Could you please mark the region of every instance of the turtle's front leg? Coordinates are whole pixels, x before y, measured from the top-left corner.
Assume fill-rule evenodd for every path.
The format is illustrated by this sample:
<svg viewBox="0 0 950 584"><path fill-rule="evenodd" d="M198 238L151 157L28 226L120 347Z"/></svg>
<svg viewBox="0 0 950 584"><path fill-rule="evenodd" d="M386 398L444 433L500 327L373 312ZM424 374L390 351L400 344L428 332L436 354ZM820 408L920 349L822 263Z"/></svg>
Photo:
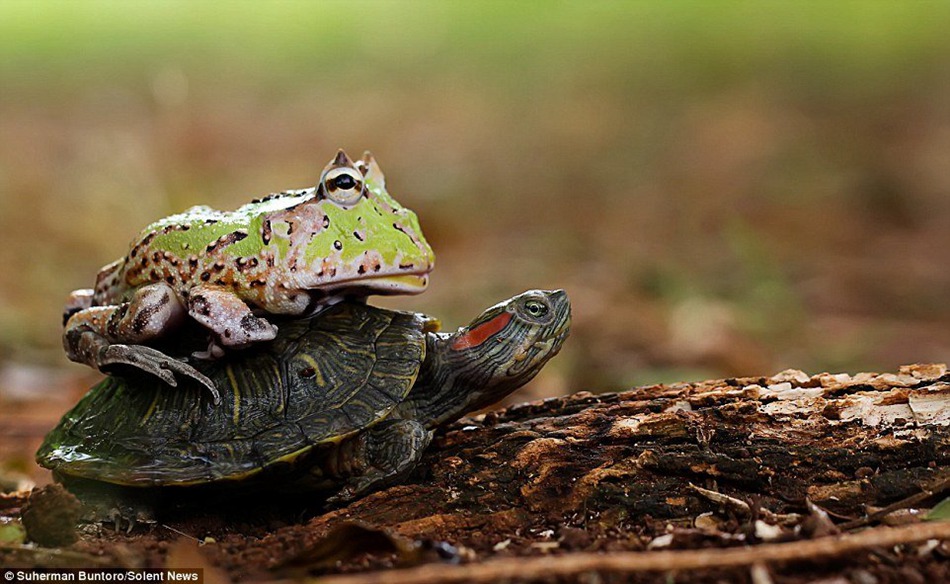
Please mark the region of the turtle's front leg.
<svg viewBox="0 0 950 584"><path fill-rule="evenodd" d="M397 419L384 421L363 432L359 436L340 445L333 462L339 471L345 469L354 474L348 478L337 494L327 499L329 503L336 504L348 502L371 492L399 482L404 479L420 461L424 451L431 441L433 433L417 421Z"/></svg>
<svg viewBox="0 0 950 584"><path fill-rule="evenodd" d="M206 387L212 394L216 404L220 401L219 393L210 379L189 365L142 344L180 326L186 315L185 310L170 287L162 283L143 287L137 290L131 301L116 305L102 306L89 306L92 298L80 291L73 292L67 305L63 344L69 359L88 365L104 372L117 366L129 366L155 375L171 386L178 386L175 374L191 378Z"/></svg>

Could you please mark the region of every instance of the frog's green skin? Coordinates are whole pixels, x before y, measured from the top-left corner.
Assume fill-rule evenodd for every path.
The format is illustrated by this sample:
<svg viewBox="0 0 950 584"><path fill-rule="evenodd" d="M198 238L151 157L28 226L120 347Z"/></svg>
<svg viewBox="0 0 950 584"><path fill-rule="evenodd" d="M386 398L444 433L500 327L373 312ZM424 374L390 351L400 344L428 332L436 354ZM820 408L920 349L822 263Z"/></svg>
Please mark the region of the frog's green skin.
<svg viewBox="0 0 950 584"><path fill-rule="evenodd" d="M236 348L275 338L276 326L251 312L298 316L347 296L364 297L369 294L419 293L427 287L427 277L434 264L434 254L422 234L416 215L393 199L386 190L384 177L370 153L354 164L341 150L325 169L317 187L271 195L226 213L203 206L157 221L143 230L125 257L101 268L94 290L75 290L67 303L64 345L70 359L101 369L118 364L148 370L174 385L172 371L196 378L207 385L209 380L189 367L146 347L136 347L177 330L188 315L212 331L217 345Z"/></svg>
<svg viewBox="0 0 950 584"><path fill-rule="evenodd" d="M92 483L124 486L130 498L182 496L186 501L220 487L263 488L298 491L336 491L336 501L348 500L403 478L419 461L435 429L493 403L530 380L561 347L570 327L570 302L564 290L531 290L487 309L471 323L451 334L432 331L433 319L420 314L390 311L355 302L340 302L315 317L285 322L273 343L217 360L197 364L222 389L222 405L212 408L206 395L193 400L147 376L110 377L91 389L46 438L36 459L70 487Z"/></svg>

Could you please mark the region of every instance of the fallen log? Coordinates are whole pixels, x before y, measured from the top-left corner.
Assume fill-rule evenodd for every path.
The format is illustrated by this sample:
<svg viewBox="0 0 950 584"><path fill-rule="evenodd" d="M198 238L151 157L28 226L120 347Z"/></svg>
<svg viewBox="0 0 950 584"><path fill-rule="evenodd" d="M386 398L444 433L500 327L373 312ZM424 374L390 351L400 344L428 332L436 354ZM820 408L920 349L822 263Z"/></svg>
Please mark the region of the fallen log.
<svg viewBox="0 0 950 584"><path fill-rule="evenodd" d="M924 513L950 493L950 378L944 365L917 365L892 374L815 375L790 370L771 377L731 379L646 387L612 395L583 393L515 406L458 422L439 435L412 480L326 513L313 504L310 517L293 521L179 518L146 534L87 536L73 549L108 556L121 552L123 565L173 565L177 554L168 554L169 543L182 533L214 540L189 557L205 558L210 575L221 568L233 578L276 579L321 574L332 582L591 581L677 581L794 582L835 577L873 581L950 582L950 522L920 522Z"/></svg>
<svg viewBox="0 0 950 584"><path fill-rule="evenodd" d="M521 405L462 422L440 437L424 463L425 475L411 484L378 493L341 510L312 518L302 538L289 544L288 556L304 554L344 520L386 529L410 540L438 540L466 548L476 561L511 556L596 552L606 554L583 570L617 574L626 571L606 558L616 552L738 546L807 540L874 523L914 520L913 511L934 504L950 486L950 379L944 366L911 366L896 374L818 375L787 371L770 378L747 378L639 388L629 392L603 395L579 394ZM840 574L841 559L847 557L849 570L885 570L868 549L892 544L864 535L868 543L797 560L821 560L814 574ZM486 579L477 578L478 565L467 565L463 580L490 580L515 574L494 572L486 562ZM450 570L429 566L419 582L433 582L433 573L445 573L445 581L457 581ZM547 568L540 573L520 572L522 576L558 578L559 572ZM746 569L731 567L747 574L758 553L750 547ZM648 570L676 570L675 564L659 563ZM932 528L948 538L950 524ZM277 534L262 539L262 547L282 537ZM681 569L698 570L702 564L686 563ZM887 515L874 513L896 502Z"/></svg>

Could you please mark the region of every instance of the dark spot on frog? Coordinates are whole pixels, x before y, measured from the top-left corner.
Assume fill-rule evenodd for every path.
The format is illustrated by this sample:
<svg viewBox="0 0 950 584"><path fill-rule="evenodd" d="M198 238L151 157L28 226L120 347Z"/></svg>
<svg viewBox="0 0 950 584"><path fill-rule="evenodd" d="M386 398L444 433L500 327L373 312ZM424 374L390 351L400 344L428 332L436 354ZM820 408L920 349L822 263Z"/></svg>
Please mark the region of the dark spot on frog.
<svg viewBox="0 0 950 584"><path fill-rule="evenodd" d="M330 216L325 214L323 217L323 227L327 229L330 225Z"/></svg>
<svg viewBox="0 0 950 584"><path fill-rule="evenodd" d="M342 250L343 246L342 242L339 240L335 240L333 245L336 250Z"/></svg>
<svg viewBox="0 0 950 584"><path fill-rule="evenodd" d="M205 224L215 224L219 221L217 220L208 218L210 219L204 219Z"/></svg>
<svg viewBox="0 0 950 584"><path fill-rule="evenodd" d="M217 261L213 264L212 269L215 271L221 271L224 269L225 265L222 261Z"/></svg>
<svg viewBox="0 0 950 584"><path fill-rule="evenodd" d="M256 257L240 257L235 260L235 263L239 271L243 271L249 268L252 268L257 266L259 262Z"/></svg>
<svg viewBox="0 0 950 584"><path fill-rule="evenodd" d="M205 282L209 281L211 277L211 276L210 272L206 271L205 271L200 275L200 279Z"/></svg>
<svg viewBox="0 0 950 584"><path fill-rule="evenodd" d="M250 282L251 287L259 287L264 286L266 285L266 281L262 279L255 279Z"/></svg>
<svg viewBox="0 0 950 584"><path fill-rule="evenodd" d="M407 263L405 264L399 264L399 269L404 270L412 269L414 267L414 263Z"/></svg>
<svg viewBox="0 0 950 584"><path fill-rule="evenodd" d="M173 275L170 274L165 277L165 281L170 285L174 285L175 279Z"/></svg>
<svg viewBox="0 0 950 584"><path fill-rule="evenodd" d="M361 242L365 240L363 238L358 231L354 231L353 234L354 237Z"/></svg>
<svg viewBox="0 0 950 584"><path fill-rule="evenodd" d="M156 270L152 269L149 273L150 278L153 282L159 280L159 276Z"/></svg>
<svg viewBox="0 0 950 584"><path fill-rule="evenodd" d="M188 258L188 262L189 266L192 270L196 269L198 265L198 257L193 255Z"/></svg>
<svg viewBox="0 0 950 584"><path fill-rule="evenodd" d="M263 221L261 235L262 241L265 245L269 243L271 239L272 233L272 228L271 223L269 219Z"/></svg>
<svg viewBox="0 0 950 584"><path fill-rule="evenodd" d="M157 263L161 261L162 257L162 253L157 251L152 253L152 261Z"/></svg>
<svg viewBox="0 0 950 584"><path fill-rule="evenodd" d="M220 237L213 243L207 246L206 251L209 254L219 249L222 249L242 240L247 237L247 233L241 230L237 230L224 235Z"/></svg>
<svg viewBox="0 0 950 584"><path fill-rule="evenodd" d="M194 312L203 316L210 316L210 306L207 299L203 296L197 295L190 299L189 306L189 311Z"/></svg>
<svg viewBox="0 0 950 584"><path fill-rule="evenodd" d="M114 337L117 336L119 325L128 313L130 308L130 303L126 302L119 305L116 309L110 316L106 324L106 328L107 334ZM138 332L142 329L136 329L137 318L131 323L133 330Z"/></svg>
<svg viewBox="0 0 950 584"><path fill-rule="evenodd" d="M358 271L358 274L362 275L366 273L366 269L364 265L362 263L358 268L357 273Z"/></svg>
<svg viewBox="0 0 950 584"><path fill-rule="evenodd" d="M259 203L268 202L279 198L284 195L288 195L292 193L286 192L282 192L278 194L272 193L260 198L253 199L251 202L254 203Z"/></svg>
<svg viewBox="0 0 950 584"><path fill-rule="evenodd" d="M223 336L226 338L230 338L232 335L231 329L225 329L223 333Z"/></svg>
<svg viewBox="0 0 950 584"><path fill-rule="evenodd" d="M137 245L136 247L133 247L129 255L130 258L135 258L137 255L139 249Z"/></svg>
<svg viewBox="0 0 950 584"><path fill-rule="evenodd" d="M265 319L257 317L252 314L245 314L240 321L240 327L245 331L253 332L265 330L268 324Z"/></svg>
<svg viewBox="0 0 950 584"><path fill-rule="evenodd" d="M148 325L150 323L156 312L162 305L160 303L159 305L146 307L138 311L135 315L131 323L131 330L137 334L140 334Z"/></svg>
<svg viewBox="0 0 950 584"><path fill-rule="evenodd" d="M316 373L315 369L312 367L307 367L302 369L297 373L301 377L307 378L314 377Z"/></svg>
<svg viewBox="0 0 950 584"><path fill-rule="evenodd" d="M381 268L381 265L378 263L376 263L373 268L374 272L378 272Z"/></svg>

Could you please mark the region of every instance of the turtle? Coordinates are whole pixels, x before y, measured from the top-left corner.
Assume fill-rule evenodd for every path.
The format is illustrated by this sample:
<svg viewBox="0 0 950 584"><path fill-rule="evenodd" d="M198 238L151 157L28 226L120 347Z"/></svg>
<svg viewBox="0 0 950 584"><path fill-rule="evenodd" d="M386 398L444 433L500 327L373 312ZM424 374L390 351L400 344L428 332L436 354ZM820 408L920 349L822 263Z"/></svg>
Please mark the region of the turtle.
<svg viewBox="0 0 950 584"><path fill-rule="evenodd" d="M258 488L323 494L327 503L344 503L404 480L418 463L436 429L495 402L529 381L561 347L570 329L570 301L564 290L531 290L490 307L469 324L452 333L438 332L438 321L424 314L379 308L357 301L343 300L313 317L283 322L274 340L218 360L198 362L195 366L220 389L220 405L198 383L172 388L156 377L129 371L124 375L112 374L91 388L46 437L36 455L39 464L53 471L55 478L82 497L82 485L115 485L127 492L190 493L189 489Z"/></svg>

